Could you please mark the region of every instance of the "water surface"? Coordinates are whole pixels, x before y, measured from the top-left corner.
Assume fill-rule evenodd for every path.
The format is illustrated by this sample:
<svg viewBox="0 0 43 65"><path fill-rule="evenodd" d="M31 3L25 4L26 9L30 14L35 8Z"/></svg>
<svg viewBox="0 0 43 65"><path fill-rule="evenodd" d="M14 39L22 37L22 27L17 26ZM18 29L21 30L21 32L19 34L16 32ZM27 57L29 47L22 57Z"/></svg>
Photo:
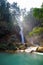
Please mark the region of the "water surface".
<svg viewBox="0 0 43 65"><path fill-rule="evenodd" d="M4 53L0 53L0 65L43 65L43 55L33 54L24 53L12 54Z"/></svg>

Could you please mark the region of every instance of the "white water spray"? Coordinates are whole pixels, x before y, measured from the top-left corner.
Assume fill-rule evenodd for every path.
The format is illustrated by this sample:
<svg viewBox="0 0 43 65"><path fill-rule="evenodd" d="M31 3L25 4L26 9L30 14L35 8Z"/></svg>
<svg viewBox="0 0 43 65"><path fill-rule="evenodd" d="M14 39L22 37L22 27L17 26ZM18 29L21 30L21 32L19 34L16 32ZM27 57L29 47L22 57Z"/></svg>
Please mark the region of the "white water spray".
<svg viewBox="0 0 43 65"><path fill-rule="evenodd" d="M21 16L22 17L17 17L19 28L20 26L20 30L21 40L22 44L24 44L24 37L23 30L22 21L23 17Z"/></svg>

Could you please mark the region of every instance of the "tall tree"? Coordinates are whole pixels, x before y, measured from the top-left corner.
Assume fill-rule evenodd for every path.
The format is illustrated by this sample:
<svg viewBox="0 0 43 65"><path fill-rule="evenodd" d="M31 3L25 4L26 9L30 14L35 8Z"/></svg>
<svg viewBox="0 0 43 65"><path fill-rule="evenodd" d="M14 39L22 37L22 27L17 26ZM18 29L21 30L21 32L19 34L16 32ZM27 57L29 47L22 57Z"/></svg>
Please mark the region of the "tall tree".
<svg viewBox="0 0 43 65"><path fill-rule="evenodd" d="M43 9L43 2L41 6Z"/></svg>
<svg viewBox="0 0 43 65"><path fill-rule="evenodd" d="M34 8L33 10L33 14L35 17L35 18L39 20L40 24L40 26L42 26L43 28L43 3L41 8Z"/></svg>
<svg viewBox="0 0 43 65"><path fill-rule="evenodd" d="M5 0L2 0L0 1L0 40L2 42L1 39L4 39L5 42L7 37L6 36L8 35L8 36L12 34L13 35L13 34L15 35L16 33L20 33L18 32L20 30L19 27L17 25L16 26L14 24L16 19L16 17L15 17L17 14L16 15L13 12L11 12L12 10L11 10L11 6L10 3ZM16 11L18 11L18 7L16 6L14 8L12 8L13 10L14 11L15 8L16 7L15 13ZM13 21L12 21L12 18L13 18ZM14 16L15 18L13 18ZM15 32L17 32L15 33ZM12 13L13 13L13 14ZM14 34L15 33L15 34Z"/></svg>

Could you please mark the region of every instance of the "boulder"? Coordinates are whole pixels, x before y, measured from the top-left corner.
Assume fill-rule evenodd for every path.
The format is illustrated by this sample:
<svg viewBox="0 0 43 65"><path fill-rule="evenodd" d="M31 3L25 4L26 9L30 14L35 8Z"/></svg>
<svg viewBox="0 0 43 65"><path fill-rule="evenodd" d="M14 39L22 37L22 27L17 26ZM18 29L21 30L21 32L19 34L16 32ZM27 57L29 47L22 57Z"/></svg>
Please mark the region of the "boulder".
<svg viewBox="0 0 43 65"><path fill-rule="evenodd" d="M38 52L43 52L43 47L39 47L35 50Z"/></svg>

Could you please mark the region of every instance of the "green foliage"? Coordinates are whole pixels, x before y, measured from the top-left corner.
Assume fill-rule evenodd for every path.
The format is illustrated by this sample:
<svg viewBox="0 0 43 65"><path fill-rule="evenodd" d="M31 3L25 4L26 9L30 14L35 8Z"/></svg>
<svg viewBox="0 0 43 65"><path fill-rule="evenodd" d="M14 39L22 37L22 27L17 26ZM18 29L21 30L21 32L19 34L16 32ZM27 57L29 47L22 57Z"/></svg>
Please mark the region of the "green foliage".
<svg viewBox="0 0 43 65"><path fill-rule="evenodd" d="M34 8L33 10L33 14L36 19L39 20L41 28L42 26L43 28L43 3L41 7L42 8Z"/></svg>
<svg viewBox="0 0 43 65"><path fill-rule="evenodd" d="M7 0L0 0L0 20L3 21L1 20L9 22L10 18L10 14L9 7L10 4L7 2L5 1Z"/></svg>
<svg viewBox="0 0 43 65"><path fill-rule="evenodd" d="M35 35L43 34L43 27L37 27L33 28L32 32L29 33L30 36Z"/></svg>
<svg viewBox="0 0 43 65"><path fill-rule="evenodd" d="M33 11L33 15L38 19L43 19L43 8L34 8Z"/></svg>

